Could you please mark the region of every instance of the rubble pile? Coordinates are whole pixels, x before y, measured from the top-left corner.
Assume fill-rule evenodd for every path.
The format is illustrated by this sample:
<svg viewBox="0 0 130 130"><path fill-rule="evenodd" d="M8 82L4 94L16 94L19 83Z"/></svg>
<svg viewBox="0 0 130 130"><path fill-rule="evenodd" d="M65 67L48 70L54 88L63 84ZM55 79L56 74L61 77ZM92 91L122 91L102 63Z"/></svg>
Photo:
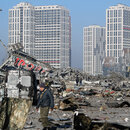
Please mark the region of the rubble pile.
<svg viewBox="0 0 130 130"><path fill-rule="evenodd" d="M53 123L57 124L57 129L67 129L73 130L71 129L80 130L105 129L117 129L121 130L123 129L127 130L130 129L130 80L123 77L114 73L115 74L111 74L109 77L97 76L90 76L83 73L79 71L69 68L67 69L59 70L49 73L44 78L48 80L48 82L51 82L51 88L54 94L55 102L55 107L54 111L50 114L49 118ZM32 121L32 126L38 129L40 125L37 125L34 120L35 114L39 114L35 112L35 108L33 108L33 114L28 116L33 119ZM76 76L81 77L82 77L82 84L80 84L76 85ZM38 120L38 116L37 118L36 120ZM31 128L29 129L33 129L35 128Z"/></svg>
<svg viewBox="0 0 130 130"><path fill-rule="evenodd" d="M33 82L34 87L34 91L37 92L39 82L45 82L45 84L49 86L52 91L54 96L55 104L54 111L49 114L49 120L57 126L56 130L66 129L71 130L75 129L76 130L104 130L109 129L120 130L124 129L125 130L130 130L130 79L124 77L116 73L112 73L108 76L104 77L103 75L93 76L87 74L82 72L82 71L70 68L58 69L53 68L50 66L39 61L25 53L19 50L16 50L11 53L9 57L0 67L0 100L5 96L3 91L11 84L7 84L7 80L6 77L10 75L6 74L8 70L17 69L18 72L26 70L27 71L31 71L34 75L29 76L36 81L30 80L31 84ZM39 120L40 116L38 111L37 113L35 106L32 106L29 113L17 108L15 109L27 115L27 119L25 123L21 128L24 126L24 130L42 130L42 126ZM29 80L26 80L23 75L23 82L24 86L18 86L16 81L16 85L11 88L16 87L20 89L25 88L24 81L29 82ZM19 104L21 97L16 98L13 92L12 96L18 100L18 102L15 101L16 104ZM17 105L12 104L12 98L10 95L8 99L11 99L12 107ZM20 75L16 77L18 77L18 81L21 82ZM37 93L33 97L36 102ZM19 117L18 114L14 117ZM24 102L23 106L27 104ZM31 107L27 107L28 110ZM18 127L18 123L15 125ZM31 90L29 89L26 88L26 90ZM15 110L12 109L10 112ZM6 111L4 110L6 114L7 115ZM24 100L27 101L27 99ZM17 120L21 118L16 119Z"/></svg>

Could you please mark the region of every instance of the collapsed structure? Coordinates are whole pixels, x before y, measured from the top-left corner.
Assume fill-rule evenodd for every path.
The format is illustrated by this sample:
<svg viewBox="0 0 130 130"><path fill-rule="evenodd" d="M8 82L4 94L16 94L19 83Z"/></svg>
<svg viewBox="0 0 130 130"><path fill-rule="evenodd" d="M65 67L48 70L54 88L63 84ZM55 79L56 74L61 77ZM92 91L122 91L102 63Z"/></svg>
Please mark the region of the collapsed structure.
<svg viewBox="0 0 130 130"><path fill-rule="evenodd" d="M36 105L37 91L37 87L40 82L48 82L54 94L55 102L55 107L54 112L50 113L49 118L53 123L57 124L57 129L74 129L78 130L105 129L129 129L130 127L130 83L129 79L122 76L118 74L114 73L107 77L101 75L95 76L88 75L81 71L70 68L58 69L53 68L47 64L38 61L34 58L25 53L20 50L21 48L20 43L15 45L11 46L11 50L9 54L9 58L1 65L0 78L0 94L2 102L1 101L0 120L0 125L1 129L9 128L10 129L30 129L34 130L39 129L43 129L39 121L38 123L39 113L35 112L35 108L32 104ZM77 86L75 80L77 76L83 80Z"/></svg>

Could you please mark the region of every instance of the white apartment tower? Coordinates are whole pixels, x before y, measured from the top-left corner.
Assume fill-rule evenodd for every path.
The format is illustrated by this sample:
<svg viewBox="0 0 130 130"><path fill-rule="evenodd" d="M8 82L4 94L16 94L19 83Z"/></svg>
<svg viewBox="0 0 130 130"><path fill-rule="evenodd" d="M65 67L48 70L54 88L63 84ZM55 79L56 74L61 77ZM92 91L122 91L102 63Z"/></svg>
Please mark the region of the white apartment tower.
<svg viewBox="0 0 130 130"><path fill-rule="evenodd" d="M123 50L126 48L130 48L130 7L120 4L116 5L118 6L114 6L108 7L110 8L106 10L106 57L111 57L115 58L117 64L118 62L119 64L119 58L123 56Z"/></svg>
<svg viewBox="0 0 130 130"><path fill-rule="evenodd" d="M71 21L70 17L69 12L67 9L62 6L55 5L45 6L33 6L28 3L20 3L11 9L9 11L9 44L19 43L18 42L22 43L24 47L24 51L30 54L39 60L49 64L56 68L62 68L70 66L71 60Z"/></svg>
<svg viewBox="0 0 130 130"><path fill-rule="evenodd" d="M28 3L21 3L19 4L12 9L9 9L9 25L8 34L9 32L8 37L8 44L22 43L22 44L24 47L24 51L30 54L31 55L33 55L33 50L35 38L34 35L35 30L34 27L34 7Z"/></svg>
<svg viewBox="0 0 130 130"><path fill-rule="evenodd" d="M84 40L83 47L83 71L91 75L95 75L102 74L102 62L105 55L105 27L102 27L95 25L92 26L84 27L83 32L83 42Z"/></svg>

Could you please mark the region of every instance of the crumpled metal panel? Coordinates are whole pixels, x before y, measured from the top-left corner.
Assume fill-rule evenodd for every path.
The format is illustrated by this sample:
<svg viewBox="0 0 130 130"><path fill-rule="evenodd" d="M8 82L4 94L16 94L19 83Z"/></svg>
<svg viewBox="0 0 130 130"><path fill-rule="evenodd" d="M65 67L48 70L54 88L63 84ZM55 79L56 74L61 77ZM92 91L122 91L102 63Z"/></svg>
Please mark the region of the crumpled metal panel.
<svg viewBox="0 0 130 130"><path fill-rule="evenodd" d="M11 86L12 87L12 86L16 86L18 82L18 75L15 74L12 74L12 73L8 75L8 81L7 83L9 88ZM13 85L11 86L11 85Z"/></svg>
<svg viewBox="0 0 130 130"><path fill-rule="evenodd" d="M26 87L30 87L31 85L31 77L29 76L22 76L21 79L21 85L22 85Z"/></svg>
<svg viewBox="0 0 130 130"><path fill-rule="evenodd" d="M18 129L23 129L25 123L27 118L28 112L32 104L32 101L24 99L19 99L15 101L17 102L12 105L12 110L13 110L10 117L10 126L11 128L15 128L17 126Z"/></svg>
<svg viewBox="0 0 130 130"><path fill-rule="evenodd" d="M5 130L3 129L14 130L22 130L26 121L29 110L32 104L32 101L30 100L25 99L9 98L5 98L7 99L3 100L3 102L1 106L0 113L0 129Z"/></svg>
<svg viewBox="0 0 130 130"><path fill-rule="evenodd" d="M6 85L7 93L7 97L14 98L22 98L29 99L29 89L31 86L31 76L29 72L28 71L20 70L11 70L8 72L7 79L8 79Z"/></svg>
<svg viewBox="0 0 130 130"><path fill-rule="evenodd" d="M2 99L4 96L4 90L3 86L0 85L0 101L2 101Z"/></svg>
<svg viewBox="0 0 130 130"><path fill-rule="evenodd" d="M17 89L7 89L7 97L11 97L9 98L13 97L11 98L16 97L14 98L19 98L19 90Z"/></svg>

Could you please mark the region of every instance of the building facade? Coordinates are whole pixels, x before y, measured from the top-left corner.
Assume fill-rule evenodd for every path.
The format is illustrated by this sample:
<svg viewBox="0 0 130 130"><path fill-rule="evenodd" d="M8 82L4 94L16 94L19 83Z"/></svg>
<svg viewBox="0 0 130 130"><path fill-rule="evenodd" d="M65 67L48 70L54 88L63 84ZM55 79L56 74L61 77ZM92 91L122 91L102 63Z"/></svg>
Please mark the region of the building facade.
<svg viewBox="0 0 130 130"><path fill-rule="evenodd" d="M84 27L83 32L83 42L84 40L83 47L83 71L91 75L95 75L102 74L102 65L103 59L105 55L105 27L102 27L95 25L92 26Z"/></svg>
<svg viewBox="0 0 130 130"><path fill-rule="evenodd" d="M62 6L55 5L49 6L33 6L28 3L20 3L11 9L9 11L9 44L14 44L19 42L23 44L24 48L24 51L35 57L37 59L44 62L49 64L56 68L60 68L69 67L71 64L71 19L68 10Z"/></svg>
<svg viewBox="0 0 130 130"><path fill-rule="evenodd" d="M106 57L111 57L115 58L116 63L120 63L119 62L120 57L123 57L124 52L122 51L126 48L130 48L130 7L120 4L116 5L118 6L112 6L108 9L106 11Z"/></svg>

